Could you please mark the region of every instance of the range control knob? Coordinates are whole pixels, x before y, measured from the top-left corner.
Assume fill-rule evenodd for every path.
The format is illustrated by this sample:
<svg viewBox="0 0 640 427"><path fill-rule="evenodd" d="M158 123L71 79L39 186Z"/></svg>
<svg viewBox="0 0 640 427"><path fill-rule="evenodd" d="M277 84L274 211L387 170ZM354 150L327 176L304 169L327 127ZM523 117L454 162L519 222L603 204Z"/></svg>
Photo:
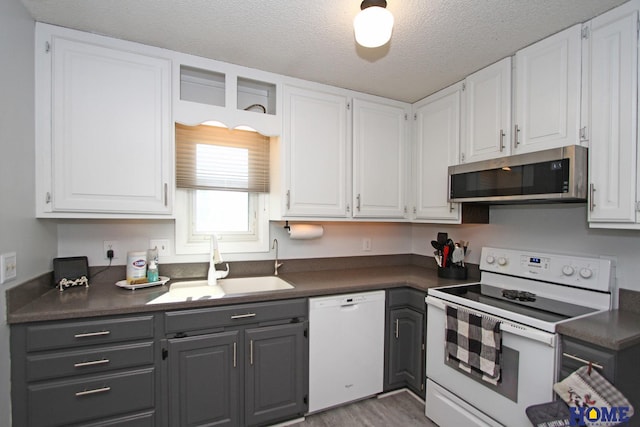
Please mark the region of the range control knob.
<svg viewBox="0 0 640 427"><path fill-rule="evenodd" d="M489 264L493 264L495 261L495 257L491 255L488 255L486 258L486 262Z"/></svg>
<svg viewBox="0 0 640 427"><path fill-rule="evenodd" d="M581 269L580 269L579 273L582 278L586 279L590 278L593 274L592 270L588 268L583 268Z"/></svg>
<svg viewBox="0 0 640 427"><path fill-rule="evenodd" d="M507 263L507 258L503 257L499 257L498 260L498 264L501 266L505 266Z"/></svg>
<svg viewBox="0 0 640 427"><path fill-rule="evenodd" d="M568 265L564 265L562 269L562 273L566 276L570 276L574 274L575 270L572 266Z"/></svg>

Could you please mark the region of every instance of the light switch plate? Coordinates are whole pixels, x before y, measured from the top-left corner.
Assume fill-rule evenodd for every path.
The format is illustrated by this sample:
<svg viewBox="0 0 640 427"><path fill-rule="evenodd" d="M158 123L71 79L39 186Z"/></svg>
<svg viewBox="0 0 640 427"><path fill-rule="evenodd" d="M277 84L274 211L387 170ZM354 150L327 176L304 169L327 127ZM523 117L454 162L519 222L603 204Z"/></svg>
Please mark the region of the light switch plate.
<svg viewBox="0 0 640 427"><path fill-rule="evenodd" d="M0 255L0 284L2 284L9 280L16 278L17 274L17 257L15 252L11 252Z"/></svg>

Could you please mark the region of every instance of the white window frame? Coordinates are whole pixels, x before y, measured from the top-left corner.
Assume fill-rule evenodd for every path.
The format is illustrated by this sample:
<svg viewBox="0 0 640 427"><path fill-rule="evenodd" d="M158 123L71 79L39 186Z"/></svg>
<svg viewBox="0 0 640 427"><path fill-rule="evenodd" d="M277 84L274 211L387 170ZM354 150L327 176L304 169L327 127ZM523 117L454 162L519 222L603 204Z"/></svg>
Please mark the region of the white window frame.
<svg viewBox="0 0 640 427"><path fill-rule="evenodd" d="M253 230L249 233L217 233L220 253L242 253L269 252L269 198L267 193L250 193L249 207L253 212L254 223L252 225ZM177 255L188 254L208 254L210 250L210 236L203 234L194 234L194 190L178 188L175 194L175 250Z"/></svg>

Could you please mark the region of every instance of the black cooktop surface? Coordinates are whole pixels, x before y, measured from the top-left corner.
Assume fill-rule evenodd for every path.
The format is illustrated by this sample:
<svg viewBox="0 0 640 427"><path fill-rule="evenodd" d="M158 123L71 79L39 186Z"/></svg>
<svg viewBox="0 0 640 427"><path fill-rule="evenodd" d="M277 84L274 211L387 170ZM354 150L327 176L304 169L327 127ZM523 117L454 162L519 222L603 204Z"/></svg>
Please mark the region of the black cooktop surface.
<svg viewBox="0 0 640 427"><path fill-rule="evenodd" d="M517 289L505 289L485 284L477 284L440 288L436 290L455 296L509 311L544 321L555 322L598 311L597 309L578 305L538 296L530 292Z"/></svg>

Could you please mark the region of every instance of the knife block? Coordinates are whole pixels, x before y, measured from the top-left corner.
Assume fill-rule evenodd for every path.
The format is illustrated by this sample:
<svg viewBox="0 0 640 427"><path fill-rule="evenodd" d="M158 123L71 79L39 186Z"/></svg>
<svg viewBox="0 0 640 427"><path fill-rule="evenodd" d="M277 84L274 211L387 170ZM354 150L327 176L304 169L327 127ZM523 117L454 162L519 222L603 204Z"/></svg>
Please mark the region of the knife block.
<svg viewBox="0 0 640 427"><path fill-rule="evenodd" d="M441 278L452 279L457 279L462 280L467 279L467 274L468 274L466 266L461 266L454 265L446 267L438 267L437 275Z"/></svg>

